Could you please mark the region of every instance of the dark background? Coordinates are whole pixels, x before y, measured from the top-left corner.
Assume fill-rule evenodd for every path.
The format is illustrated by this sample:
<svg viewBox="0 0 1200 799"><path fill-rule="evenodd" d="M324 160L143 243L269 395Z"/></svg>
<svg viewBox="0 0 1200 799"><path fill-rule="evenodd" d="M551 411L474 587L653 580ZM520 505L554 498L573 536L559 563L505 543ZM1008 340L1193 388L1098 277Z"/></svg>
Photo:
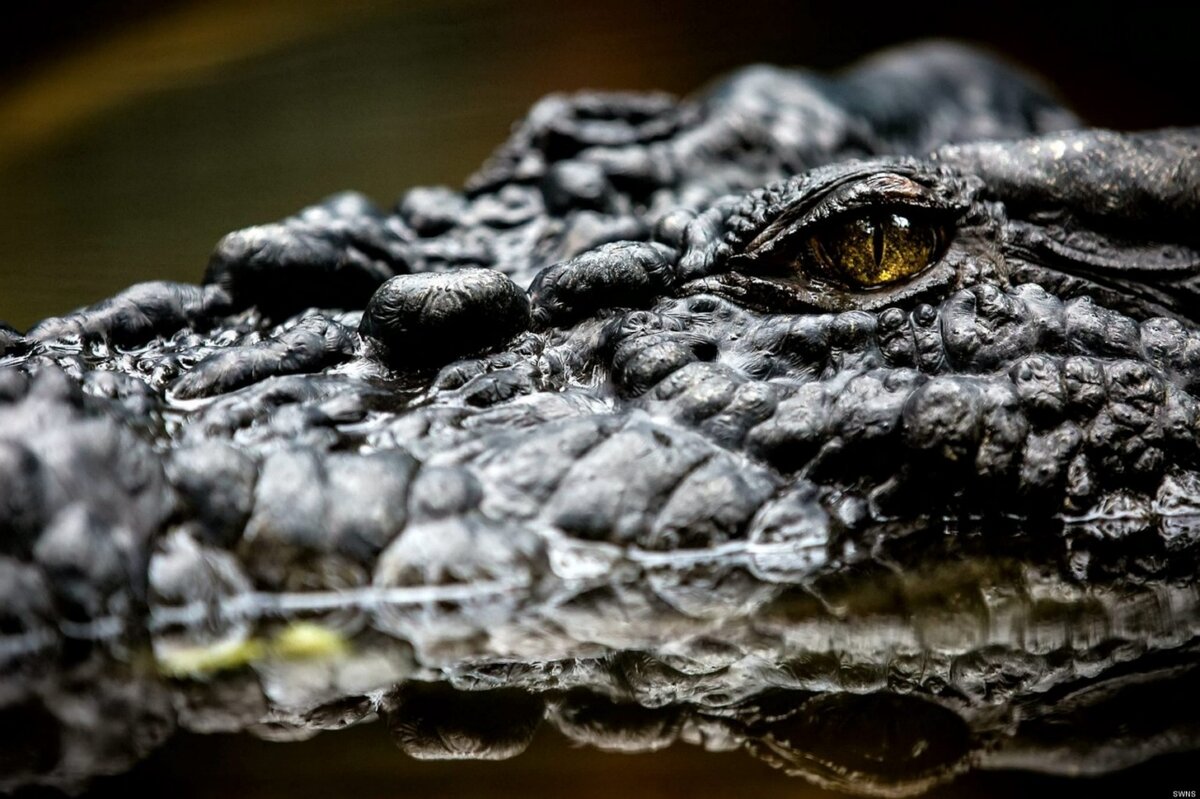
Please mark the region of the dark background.
<svg viewBox="0 0 1200 799"><path fill-rule="evenodd" d="M492 28L498 35L528 35L530 46L550 36L581 47L564 65L568 72L547 76L546 87L606 83L622 73L619 61L670 58L677 63L675 78L692 71L697 79L754 59L832 69L875 49L916 38L949 37L974 42L1007 54L1049 78L1091 121L1103 126L1136 127L1195 123L1198 119L1196 13L1182 4L1129 3L1124 7L1097 3L1045 2L872 3L751 0L721 4L662 0L652 3L615 0L599 3L539 2L350 3L386 17L397 11L414 23L434 21L460 28ZM6 23L0 33L0 78L7 86L28 76L35 68L143 20L200 4L181 0L72 0L52 3L17 3L1 12ZM638 54L646 42L664 51L659 55ZM347 3L328 3L331 8L345 7Z"/></svg>
<svg viewBox="0 0 1200 799"><path fill-rule="evenodd" d="M845 794L824 790L773 769L741 752L709 753L683 743L649 754L612 754L575 746L544 724L528 751L515 758L501 762L415 761L397 752L380 723L322 735L302 743L267 743L243 736L180 736L128 775L99 781L83 799L122 799L145 796L185 799L543 799L847 799ZM1020 797L1171 799L1172 791L1197 790L1195 754L1168 755L1118 774L1070 779L1013 772L975 772L923 795L920 799L1010 799ZM14 799L59 799L41 791Z"/></svg>
<svg viewBox="0 0 1200 799"><path fill-rule="evenodd" d="M1064 100L1094 124L1127 129L1200 123L1196 18L1140 1L1116 11L1096 3L970 3L937 5L737 0L691 4L664 0L405 2L282 0L187 2L176 0L8 3L0 16L0 317L20 327L112 293L134 281L155 278L198 280L212 244L227 230L284 216L333 191L357 187L386 204L414 183L458 183L504 138L511 122L546 91L590 88L690 90L731 68L754 60L835 69L878 48L918 38L949 37L981 44L1042 74ZM274 745L236 737L180 738L130 775L97 786L101 795L357 796L823 796L743 755L708 755L684 745L656 755L616 756L572 748L544 729L531 753L503 764L423 764L403 759L378 727L322 736L306 744ZM1158 795L1196 787L1189 756L1174 756L1103 781L1074 783L1017 775L974 775L939 796L1006 796L1023 793Z"/></svg>
<svg viewBox="0 0 1200 799"><path fill-rule="evenodd" d="M949 37L981 44L1042 74L1069 104L1094 123L1121 129L1196 124L1200 117L1195 16L1138 1L1120 10L1094 3L865 3L756 0L692 3L669 0L533 0L517 3L471 0L388 2L380 0L208 0L70 0L51 3L8 3L0 13L0 309L0 318L20 327L111 294L134 281L158 277L196 281L214 242L227 230L276 219L341 188L357 188L388 204L408 185L458 183L505 137L510 123L545 92L592 87L689 91L732 67L757 60L835 69L881 47L917 38Z"/></svg>

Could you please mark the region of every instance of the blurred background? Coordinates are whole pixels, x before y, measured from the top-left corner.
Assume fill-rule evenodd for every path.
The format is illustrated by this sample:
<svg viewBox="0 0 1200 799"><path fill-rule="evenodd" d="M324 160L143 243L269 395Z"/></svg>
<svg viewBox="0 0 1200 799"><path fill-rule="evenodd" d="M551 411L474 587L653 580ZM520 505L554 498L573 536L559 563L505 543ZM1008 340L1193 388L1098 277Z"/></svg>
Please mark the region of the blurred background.
<svg viewBox="0 0 1200 799"><path fill-rule="evenodd" d="M39 318L100 299L138 280L161 278L197 281L214 242L228 230L280 218L339 189L356 188L389 205L406 186L460 183L506 135L511 123L545 92L586 88L663 89L684 94L736 66L756 60L833 70L881 47L921 37L950 37L981 44L1041 73L1069 104L1094 123L1119 129L1194 124L1200 119L1194 20L1141 1L1109 12L1094 3L960 3L946 6L769 0L696 3L632 0L579 3L561 0L408 0L255 0L59 0L53 3L8 3L0 14L0 318L23 329Z"/></svg>
<svg viewBox="0 0 1200 799"><path fill-rule="evenodd" d="M676 0L496 1L256 0L63 0L5 4L0 20L0 318L22 329L42 317L98 300L140 279L198 280L214 242L227 230L280 218L339 189L358 188L386 205L412 184L458 184L504 139L512 122L545 92L586 88L692 90L734 67L755 60L833 70L879 48L918 38L947 37L978 43L1041 74L1067 103L1096 125L1127 129L1200 123L1195 19L1139 1L1110 12L1092 3L961 3L951 6L750 0L688 4ZM528 755L502 764L421 764L398 755L378 726L281 746L238 737L180 737L129 775L98 784L95 796L166 791L185 796L490 796L826 796L741 754L709 755L682 745L654 755L620 756L573 748L545 729ZM1088 794L1113 788L1134 796L1137 787L1194 788L1194 758L1175 755L1096 784L1017 775L975 775L936 795L988 797L1041 789Z"/></svg>

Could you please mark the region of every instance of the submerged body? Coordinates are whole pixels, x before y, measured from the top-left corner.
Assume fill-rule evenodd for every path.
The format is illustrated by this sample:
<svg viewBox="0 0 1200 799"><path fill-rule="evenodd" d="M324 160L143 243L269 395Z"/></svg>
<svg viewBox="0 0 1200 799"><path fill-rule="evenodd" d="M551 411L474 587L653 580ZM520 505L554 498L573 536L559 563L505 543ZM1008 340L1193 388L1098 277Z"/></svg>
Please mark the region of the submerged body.
<svg viewBox="0 0 1200 799"><path fill-rule="evenodd" d="M1094 774L1199 744L1196 554L1200 523L1200 369L1197 130L1128 134L1084 130L1025 78L963 49L929 45L884 55L835 80L766 67L743 71L697 98L592 94L544 99L462 192L417 188L386 213L358 195L340 195L279 223L234 232L220 241L201 286L151 282L23 333L0 330L0 467L6 483L0 568L0 716L6 728L36 731L12 746L2 784L71 783L126 767L179 728L297 738L383 716L401 748L418 757L507 757L522 751L544 718L573 738L620 751L660 748L680 739L714 749L742 748L820 783L881 795L912 794L974 766Z"/></svg>

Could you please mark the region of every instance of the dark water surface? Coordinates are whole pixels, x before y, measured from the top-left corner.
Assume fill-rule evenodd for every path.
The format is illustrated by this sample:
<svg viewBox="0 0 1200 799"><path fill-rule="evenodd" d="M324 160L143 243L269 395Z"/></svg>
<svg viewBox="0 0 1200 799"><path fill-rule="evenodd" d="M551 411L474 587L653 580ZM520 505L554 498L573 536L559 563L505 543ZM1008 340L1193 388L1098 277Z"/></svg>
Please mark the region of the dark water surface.
<svg viewBox="0 0 1200 799"><path fill-rule="evenodd" d="M247 736L179 736L128 775L100 781L88 795L94 799L136 796L209 797L220 796L265 799L315 799L329 797L420 799L446 797L611 799L615 797L658 799L713 798L836 799L845 795L817 788L738 753L710 753L682 744L651 754L609 754L575 746L549 729L542 731L526 754L501 762L422 762L398 755L380 725L370 725L295 743L269 743ZM1018 796L1171 797L1172 791L1196 788L1196 756L1186 754L1162 757L1122 773L1102 778L1065 779L1012 772L973 773L924 795L930 799L995 799Z"/></svg>

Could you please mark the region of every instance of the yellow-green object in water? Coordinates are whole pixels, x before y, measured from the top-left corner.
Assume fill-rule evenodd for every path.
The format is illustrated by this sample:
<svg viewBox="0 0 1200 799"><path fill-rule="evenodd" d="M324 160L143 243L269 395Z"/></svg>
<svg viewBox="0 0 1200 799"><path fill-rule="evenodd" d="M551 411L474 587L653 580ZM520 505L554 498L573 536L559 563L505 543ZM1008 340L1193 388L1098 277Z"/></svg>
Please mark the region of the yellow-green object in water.
<svg viewBox="0 0 1200 799"><path fill-rule="evenodd" d="M265 659L294 660L339 657L349 651L348 642L342 634L327 627L309 622L294 622L269 639L259 637L207 646L184 647L157 654L158 669L167 676L178 678L201 678L220 671L234 670Z"/></svg>

